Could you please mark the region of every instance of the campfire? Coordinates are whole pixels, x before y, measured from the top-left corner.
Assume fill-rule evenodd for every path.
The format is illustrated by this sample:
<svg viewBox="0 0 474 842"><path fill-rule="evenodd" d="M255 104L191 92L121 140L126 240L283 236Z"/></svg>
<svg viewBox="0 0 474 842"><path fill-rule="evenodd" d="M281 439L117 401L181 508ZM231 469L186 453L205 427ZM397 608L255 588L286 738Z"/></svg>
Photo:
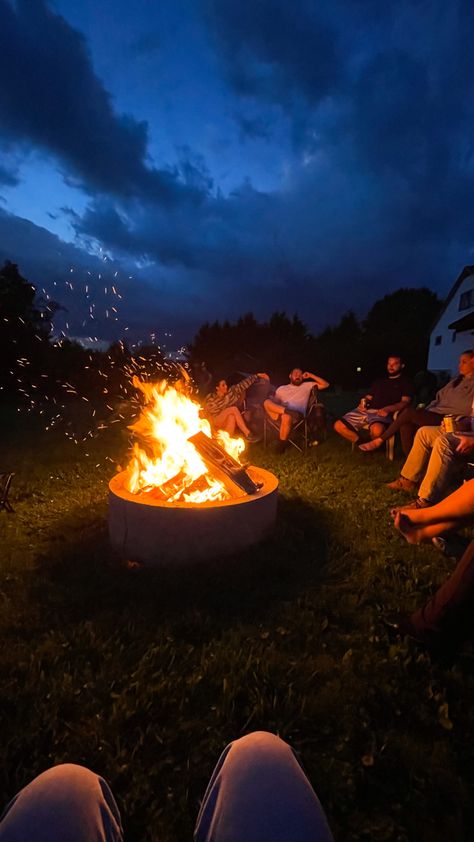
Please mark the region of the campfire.
<svg viewBox="0 0 474 842"><path fill-rule="evenodd" d="M164 380L156 384L145 383L134 377L134 384L142 393L145 399L145 405L137 422L129 427L138 439L133 446L133 454L127 470L129 478L125 487L133 494L146 494L153 498L169 502L200 503L223 500L255 492L257 488L238 459L246 446L241 438L233 439L225 431L219 430L216 434L217 440L213 441L210 422L201 416L201 407L186 394L186 382L180 381L174 386Z"/></svg>
<svg viewBox="0 0 474 842"><path fill-rule="evenodd" d="M141 393L143 404L139 418L130 428L135 438L130 461L126 470L113 477L109 485L109 530L112 543L125 558L153 564L162 564L175 561L186 562L228 554L243 549L261 539L274 525L276 514L276 499L278 482L272 474L259 468L242 464L245 445L242 439L234 439L222 430L214 434L208 420L203 417L200 405L189 395L187 381L179 381L173 385L164 380L157 383L146 383L134 377L134 384Z"/></svg>

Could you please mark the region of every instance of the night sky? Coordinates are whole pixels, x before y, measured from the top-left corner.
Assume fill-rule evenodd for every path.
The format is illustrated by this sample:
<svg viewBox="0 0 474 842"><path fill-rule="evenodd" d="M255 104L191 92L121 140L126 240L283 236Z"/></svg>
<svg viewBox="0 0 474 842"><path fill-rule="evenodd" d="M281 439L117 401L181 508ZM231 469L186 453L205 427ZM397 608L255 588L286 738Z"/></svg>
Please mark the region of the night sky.
<svg viewBox="0 0 474 842"><path fill-rule="evenodd" d="M263 319L276 310L299 313L312 330L320 330L351 308L362 316L377 298L402 286L429 286L443 297L463 266L473 263L474 7L472 0L333 0L321 3L281 0L59 0L0 0L0 258L17 261L26 277L66 306L70 335L121 336L126 325L133 337L173 332L177 342L189 339L202 321L235 317L250 310ZM119 301L110 291L113 282L123 295Z"/></svg>

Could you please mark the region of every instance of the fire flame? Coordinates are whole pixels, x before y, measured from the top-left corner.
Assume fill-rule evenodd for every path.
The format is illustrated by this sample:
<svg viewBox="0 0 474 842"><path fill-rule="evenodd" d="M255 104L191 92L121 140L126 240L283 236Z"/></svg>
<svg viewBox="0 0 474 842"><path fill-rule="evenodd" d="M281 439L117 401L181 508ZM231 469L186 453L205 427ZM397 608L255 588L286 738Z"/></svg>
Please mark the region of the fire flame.
<svg viewBox="0 0 474 842"><path fill-rule="evenodd" d="M228 499L230 496L223 483L209 474L207 467L189 438L199 432L212 436L211 426L207 420L201 417L201 406L186 394L187 384L180 381L173 386L165 380L155 383L145 383L134 376L132 384L142 392L145 398L145 404L138 420L129 427L142 444L134 443L131 460L128 466L126 486L132 494L155 493L170 502L182 501L196 503ZM217 437L220 445L237 461L245 447L244 440L231 438L225 431L217 431Z"/></svg>

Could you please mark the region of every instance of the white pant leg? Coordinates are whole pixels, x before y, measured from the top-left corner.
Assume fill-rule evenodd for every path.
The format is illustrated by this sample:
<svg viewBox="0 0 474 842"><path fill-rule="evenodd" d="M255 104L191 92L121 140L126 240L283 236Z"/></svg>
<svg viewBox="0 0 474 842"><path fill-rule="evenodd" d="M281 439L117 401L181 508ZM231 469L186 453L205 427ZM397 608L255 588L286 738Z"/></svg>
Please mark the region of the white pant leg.
<svg viewBox="0 0 474 842"><path fill-rule="evenodd" d="M119 811L108 784L100 777L86 768L72 764L64 764L49 769L37 777L16 795L6 808L0 821L0 842L122 842L123 836Z"/></svg>
<svg viewBox="0 0 474 842"><path fill-rule="evenodd" d="M232 743L224 750L212 775L198 817L194 834L194 842L333 842L333 838L320 803L291 748L277 736L266 732L255 732Z"/></svg>
<svg viewBox="0 0 474 842"><path fill-rule="evenodd" d="M434 444L442 433L440 427L424 426L417 430L411 450L401 470L401 476L414 482L418 482L423 476L428 464Z"/></svg>
<svg viewBox="0 0 474 842"><path fill-rule="evenodd" d="M443 498L454 471L463 457L455 453L456 448L459 443L459 439L453 433L447 433L439 436L434 444L426 473L418 492L418 497L432 504L437 502Z"/></svg>

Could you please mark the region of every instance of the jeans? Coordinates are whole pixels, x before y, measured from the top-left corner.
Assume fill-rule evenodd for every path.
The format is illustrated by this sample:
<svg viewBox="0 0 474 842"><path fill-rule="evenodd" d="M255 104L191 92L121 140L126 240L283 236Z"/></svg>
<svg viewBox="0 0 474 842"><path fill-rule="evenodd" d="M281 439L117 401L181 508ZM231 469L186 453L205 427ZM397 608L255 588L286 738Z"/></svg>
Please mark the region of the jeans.
<svg viewBox="0 0 474 842"><path fill-rule="evenodd" d="M444 496L449 483L457 467L463 461L463 457L456 453L456 448L459 443L459 438L453 433L443 434L440 427L425 426L418 429L413 445L401 471L402 476L415 482L422 480L418 493L419 498L431 504L438 502Z"/></svg>
<svg viewBox="0 0 474 842"><path fill-rule="evenodd" d="M194 842L331 842L333 838L320 803L291 748L277 736L266 732L255 732L232 743L224 750L213 773L203 800L194 832ZM66 764L51 768L37 777L16 796L7 807L0 822L0 842L122 842L123 834L119 812L109 786L100 776L81 766Z"/></svg>

